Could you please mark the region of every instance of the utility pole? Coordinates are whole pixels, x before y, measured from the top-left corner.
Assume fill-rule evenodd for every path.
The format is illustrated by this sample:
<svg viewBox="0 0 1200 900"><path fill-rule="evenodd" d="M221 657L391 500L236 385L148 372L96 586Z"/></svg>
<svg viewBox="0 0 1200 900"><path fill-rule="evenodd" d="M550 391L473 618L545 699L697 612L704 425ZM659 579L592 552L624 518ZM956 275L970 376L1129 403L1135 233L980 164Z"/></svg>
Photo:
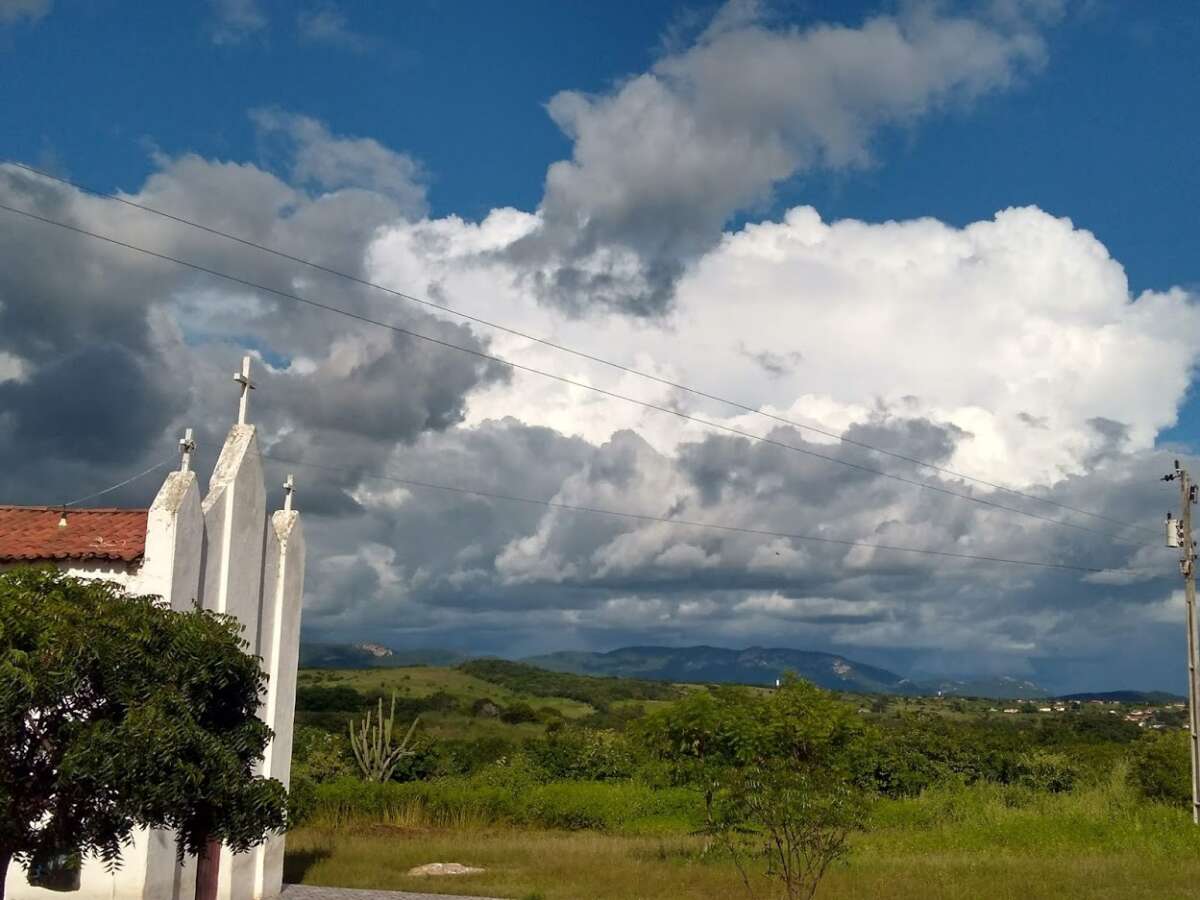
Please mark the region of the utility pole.
<svg viewBox="0 0 1200 900"><path fill-rule="evenodd" d="M1166 527L1167 546L1181 548L1184 553L1179 563L1185 586L1188 659L1188 694L1192 795L1192 814L1194 824L1200 825L1200 709L1200 660L1197 643L1196 599L1196 544L1192 536L1192 507L1197 501L1197 487L1186 470L1175 460L1173 473L1163 476L1163 481L1179 481L1181 510L1179 520L1173 520L1170 513L1167 514Z"/></svg>

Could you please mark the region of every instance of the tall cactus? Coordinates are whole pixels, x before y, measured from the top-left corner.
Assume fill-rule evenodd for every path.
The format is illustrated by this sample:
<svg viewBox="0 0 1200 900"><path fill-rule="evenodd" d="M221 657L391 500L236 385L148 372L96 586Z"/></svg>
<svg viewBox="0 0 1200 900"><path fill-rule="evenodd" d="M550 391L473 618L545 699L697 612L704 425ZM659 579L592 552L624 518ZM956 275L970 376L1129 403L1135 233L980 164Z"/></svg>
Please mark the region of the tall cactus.
<svg viewBox="0 0 1200 900"><path fill-rule="evenodd" d="M355 758L365 779L372 782L386 782L390 779L396 766L403 759L414 755L415 751L409 748L409 744L419 721L419 717L414 719L403 739L393 747L393 730L395 711L396 695L393 691L391 699L391 707L389 717L384 720L382 697L378 702L377 721L373 722L370 710L357 728L352 720L349 725L350 739Z"/></svg>

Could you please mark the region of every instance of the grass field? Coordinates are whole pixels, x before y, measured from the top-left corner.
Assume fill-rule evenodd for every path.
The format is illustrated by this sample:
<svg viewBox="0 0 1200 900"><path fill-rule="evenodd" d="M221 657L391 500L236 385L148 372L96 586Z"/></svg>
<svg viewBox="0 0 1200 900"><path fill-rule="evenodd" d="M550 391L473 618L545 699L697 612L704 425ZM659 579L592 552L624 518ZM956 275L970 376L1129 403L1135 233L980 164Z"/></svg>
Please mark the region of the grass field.
<svg viewBox="0 0 1200 900"><path fill-rule="evenodd" d="M1136 799L1124 786L1122 773L1115 773L1111 783L1060 795L1034 794L988 786L930 791L915 800L883 801L875 809L872 829L857 839L850 861L830 873L817 895L823 898L895 898L899 900L953 900L1049 898L1195 898L1200 877L1200 835L1183 812ZM624 900L716 900L747 895L733 866L718 854L702 855L700 840L687 834L682 824L663 834L552 831L477 824L452 829L429 827L417 809L402 824L341 829L308 826L288 836L287 878L298 882L351 887L451 891L517 898ZM410 867L429 862L458 862L486 867L484 874L436 882L404 875Z"/></svg>

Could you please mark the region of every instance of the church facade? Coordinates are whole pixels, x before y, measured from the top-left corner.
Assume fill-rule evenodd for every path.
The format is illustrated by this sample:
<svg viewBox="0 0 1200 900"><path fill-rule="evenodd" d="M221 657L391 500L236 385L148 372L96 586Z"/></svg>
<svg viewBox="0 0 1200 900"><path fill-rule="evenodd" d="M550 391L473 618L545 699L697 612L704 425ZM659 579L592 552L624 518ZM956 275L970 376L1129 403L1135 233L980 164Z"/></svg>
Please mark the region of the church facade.
<svg viewBox="0 0 1200 900"><path fill-rule="evenodd" d="M47 561L76 576L112 580L134 593L159 595L168 606L182 611L195 605L235 616L243 626L243 636L270 678L259 714L275 733L258 771L288 786L306 545L298 512L292 508L292 480L287 480L283 508L270 514L255 426L245 423L248 377L243 382L241 420L230 429L203 498L191 461L192 441L185 437L180 468L168 474L149 509L64 509L60 507L0 507L0 568ZM123 855L122 867L110 874L98 860L84 860L77 890L66 895L85 900L196 900L196 860L190 857L179 865L172 834L160 831L142 831ZM234 855L222 848L216 879L216 896L222 900L268 900L281 892L284 839L280 834L249 853ZM30 885L24 868L13 862L7 877L10 900L45 900L65 894Z"/></svg>

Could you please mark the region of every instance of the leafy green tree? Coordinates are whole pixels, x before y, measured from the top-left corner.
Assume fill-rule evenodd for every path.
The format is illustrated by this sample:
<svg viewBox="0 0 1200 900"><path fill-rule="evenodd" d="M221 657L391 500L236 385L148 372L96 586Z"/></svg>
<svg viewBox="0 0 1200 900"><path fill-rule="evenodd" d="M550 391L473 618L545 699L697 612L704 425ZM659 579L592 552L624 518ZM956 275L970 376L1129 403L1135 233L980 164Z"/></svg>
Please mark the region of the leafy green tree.
<svg viewBox="0 0 1200 900"><path fill-rule="evenodd" d="M252 774L272 734L256 714L266 679L256 658L247 653L235 619L205 611L174 612L148 596L127 596L117 584L73 578L51 568L20 567L0 574L0 899L8 863L71 853L96 856L111 866L119 865L121 849L138 827L170 828L177 833L180 853L202 854L211 838L240 853L286 825L286 792L279 782Z"/></svg>
<svg viewBox="0 0 1200 900"><path fill-rule="evenodd" d="M691 785L699 788L703 794L707 823L711 824L714 798L722 776L730 767L746 761L746 753L751 750L753 710L762 702L746 691L727 688L692 691L682 699L644 718L634 729L634 736L651 756L667 765L670 781L679 785Z"/></svg>
<svg viewBox="0 0 1200 900"><path fill-rule="evenodd" d="M707 830L723 844L737 863L747 890L754 895L749 862L760 861L763 876L781 886L789 900L811 899L830 864L847 855L851 833L864 827L869 795L862 787L861 761L865 755L867 734L855 710L808 682L788 674L778 689L741 706L731 742L732 764L716 776L717 789Z"/></svg>
<svg viewBox="0 0 1200 900"><path fill-rule="evenodd" d="M760 878L781 886L788 900L811 900L830 865L848 855L850 834L864 827L868 807L866 794L830 772L784 760L762 761L727 774L716 802L714 819L708 830L715 834L732 858L751 897L758 896L754 886ZM753 862L761 862L761 871L753 869Z"/></svg>
<svg viewBox="0 0 1200 900"><path fill-rule="evenodd" d="M347 740L343 735L304 725L295 728L293 742L291 775L293 783L299 777L306 777L316 784L334 780L345 775L352 775L356 770Z"/></svg>
<svg viewBox="0 0 1200 900"><path fill-rule="evenodd" d="M905 713L880 725L864 764L875 787L881 794L891 797L915 796L928 787L954 778L970 784L979 778L985 762L985 751L974 743L969 729L951 722L942 716L930 713Z"/></svg>

